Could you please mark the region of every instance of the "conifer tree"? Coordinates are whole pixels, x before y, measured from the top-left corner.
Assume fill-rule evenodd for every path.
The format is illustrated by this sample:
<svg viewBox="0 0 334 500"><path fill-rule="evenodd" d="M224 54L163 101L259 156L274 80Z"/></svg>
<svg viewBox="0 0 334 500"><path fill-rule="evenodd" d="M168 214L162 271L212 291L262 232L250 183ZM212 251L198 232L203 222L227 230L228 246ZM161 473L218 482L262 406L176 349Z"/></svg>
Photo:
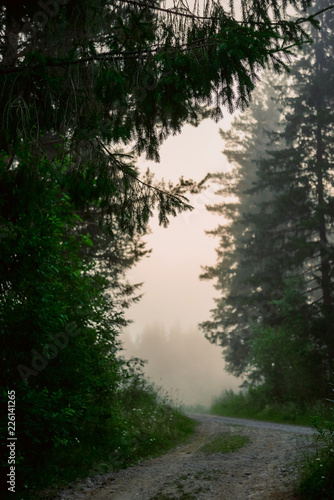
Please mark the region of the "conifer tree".
<svg viewBox="0 0 334 500"><path fill-rule="evenodd" d="M269 139L268 132L273 128L279 127L280 113L275 90L271 82L273 76L268 74L254 94L252 104L246 111L235 118L229 131L220 133L225 142L224 154L232 168L229 172L210 174L210 179L220 185L217 194L224 198L221 203L206 208L211 212L220 214L226 221L208 234L219 237L220 242L217 251L218 260L217 265L204 268L205 272L201 275L201 279L217 279L215 286L223 295L215 301L217 305L213 312L213 320L205 322L201 326L209 340L221 344L224 348L224 355L228 370L237 375L241 374L246 370L248 348L247 341L250 335L250 323L261 315L261 310L268 302L267 290L262 289L251 280L255 272L260 273L263 266L263 257L250 258L248 247L254 236L255 226L251 219L255 217L261 217L261 203L270 203L272 198L269 190L264 190L256 196L250 191L257 180L258 163L263 156ZM270 234L262 240L263 248L270 240Z"/></svg>
<svg viewBox="0 0 334 500"><path fill-rule="evenodd" d="M305 48L299 60L293 65L291 79L283 86L281 125L270 124L271 133L256 162L256 178L242 168L253 154L253 143L239 138L236 143L246 145L242 151L232 155L242 174L230 191L240 199L230 213L232 221L230 228L220 228L216 231L222 238L222 243L218 249L218 266L207 270L204 278L218 278L217 287L223 292L213 313L213 321L202 324L208 338L223 345L229 370L237 374L248 374L250 379L264 378L271 389L271 394L280 398L297 392L296 378L304 381L304 389L298 386L299 395L308 398L317 397L333 370L332 301L332 276L330 271L332 255L332 212L333 114L331 105L333 98L333 17L327 14L321 33L313 33L315 43ZM251 140L258 137L253 124ZM326 8L330 3L324 0L319 7ZM210 210L221 210L218 205Z"/></svg>
<svg viewBox="0 0 334 500"><path fill-rule="evenodd" d="M333 250L331 232L333 220L332 208L333 204L333 127L334 119L332 106L333 98L333 79L334 61L333 57L334 35L333 16L325 15L324 30L319 33L313 33L314 43L305 49L301 58L294 64L293 75L292 96L287 99L284 131L276 140L284 140L286 146L270 153L271 158L260 163L260 178L257 189L270 186L275 194L275 201L270 208L267 220L276 234L281 233L282 237L277 252L285 256L285 265L281 272L288 276L303 275L304 285L301 291L307 298L317 324L314 328L314 344L326 348L327 374L329 378L333 368L334 352L334 340L332 332L333 318L333 278L331 272L331 265ZM325 0L320 3L321 8L328 6L329 2Z"/></svg>

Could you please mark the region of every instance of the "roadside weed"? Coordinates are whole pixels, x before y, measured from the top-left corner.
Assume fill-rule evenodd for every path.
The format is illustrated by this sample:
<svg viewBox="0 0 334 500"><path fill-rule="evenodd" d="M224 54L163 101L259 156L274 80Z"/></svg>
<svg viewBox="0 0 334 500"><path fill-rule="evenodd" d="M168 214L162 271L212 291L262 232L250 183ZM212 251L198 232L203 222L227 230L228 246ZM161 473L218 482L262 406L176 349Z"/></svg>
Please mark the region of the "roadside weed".
<svg viewBox="0 0 334 500"><path fill-rule="evenodd" d="M322 422L318 419L314 419L314 425L318 432L316 447L316 452L312 454L310 453L306 454L302 462L302 468L301 479L296 491L301 496L303 500L332 500L334 497L334 418L330 421Z"/></svg>
<svg viewBox="0 0 334 500"><path fill-rule="evenodd" d="M235 451L240 448L242 448L245 444L249 442L249 437L245 436L223 432L218 435L211 441L202 446L198 451L205 453L226 453Z"/></svg>

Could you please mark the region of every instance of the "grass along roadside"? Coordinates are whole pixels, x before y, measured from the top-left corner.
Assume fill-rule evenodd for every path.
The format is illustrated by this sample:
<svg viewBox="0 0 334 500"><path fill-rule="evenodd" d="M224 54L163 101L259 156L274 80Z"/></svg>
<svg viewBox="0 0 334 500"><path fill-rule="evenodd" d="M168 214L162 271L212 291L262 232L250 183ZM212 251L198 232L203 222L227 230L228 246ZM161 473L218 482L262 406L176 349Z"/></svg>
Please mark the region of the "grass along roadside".
<svg viewBox="0 0 334 500"><path fill-rule="evenodd" d="M204 453L226 453L233 452L241 448L250 441L248 437L242 435L232 434L228 432L223 432L216 436L209 442L204 444L198 451Z"/></svg>
<svg viewBox="0 0 334 500"><path fill-rule="evenodd" d="M318 417L325 419L330 417L330 409L325 403L320 401L308 407L303 407L293 402L288 402L284 403L272 401L268 401L261 392L260 388L251 388L246 392L242 392L236 393L231 390L223 392L221 396L215 398L208 412L209 414L231 417L248 418L278 423L282 423L306 426L312 426L314 417Z"/></svg>
<svg viewBox="0 0 334 500"><path fill-rule="evenodd" d="M325 420L318 417L313 419L313 423L318 432L316 447L316 453L306 453L302 462L301 478L298 486L296 492L304 500L332 500L334 497L334 399L327 400L331 403L330 416Z"/></svg>
<svg viewBox="0 0 334 500"><path fill-rule="evenodd" d="M315 427L318 432L315 438L315 451L307 450L299 463L300 479L295 488L295 492L301 500L334 500L334 400L328 399L328 404L320 401L310 406L301 407L294 403L281 403L269 402L264 398L260 388L252 388L247 392L236 394L232 391L225 391L220 397L215 399L209 411L212 414L231 417L250 418L280 423L286 423L298 425L305 425Z"/></svg>

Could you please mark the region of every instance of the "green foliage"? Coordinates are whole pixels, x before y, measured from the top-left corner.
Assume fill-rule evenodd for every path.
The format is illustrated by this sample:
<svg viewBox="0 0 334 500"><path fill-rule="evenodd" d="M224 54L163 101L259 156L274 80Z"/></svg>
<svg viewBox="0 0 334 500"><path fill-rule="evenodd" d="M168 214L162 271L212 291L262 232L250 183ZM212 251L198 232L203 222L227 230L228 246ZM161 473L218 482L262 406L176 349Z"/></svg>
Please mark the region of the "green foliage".
<svg viewBox="0 0 334 500"><path fill-rule="evenodd" d="M302 461L301 478L297 490L302 499L309 500L328 500L334 498L334 409L332 408L329 420L324 420L318 417L313 418L313 424L318 432L317 437L317 445L315 454L307 453Z"/></svg>
<svg viewBox="0 0 334 500"><path fill-rule="evenodd" d="M93 466L103 461L116 468L133 462L144 456L160 453L191 432L193 427L192 421L182 415L168 402L162 400L153 387L149 386L135 367L121 358L117 336L125 321L114 294L107 293L109 281L100 273L86 248L92 245L91 236L83 232L82 221L74 212L70 197L64 193L56 178L55 165L46 160L37 162L28 154L22 153L19 166L9 171L1 164L1 219L4 230L1 249L1 350L4 362L0 385L5 389L0 397L3 410L7 404L7 390L16 390L16 436L19 443L16 468L17 492L28 498L31 491L55 482L73 480L77 475L88 474ZM7 412L2 411L2 440L7 436ZM113 285L117 285L116 276L114 268ZM59 171L65 166L58 164Z"/></svg>
<svg viewBox="0 0 334 500"><path fill-rule="evenodd" d="M300 279L289 279L286 284L282 299L274 301L272 314L283 319L280 325L270 326L260 322L253 325L251 338L248 342L250 351L249 364L250 370L255 372L248 377L265 381L268 399L284 402L295 402L301 405L312 402L326 395L323 375L326 371L326 364L321 353L314 348L314 331L310 327L310 315L305 298L300 295Z"/></svg>
<svg viewBox="0 0 334 500"><path fill-rule="evenodd" d="M38 483L39 489L43 486L63 487L76 479L126 467L149 457L158 456L180 442L189 438L194 431L195 422L181 413L167 397L163 395L159 389L145 380L138 366L138 360L123 366L123 381L117 392L117 397L111 407L109 401L97 411L92 410L87 414L77 441L71 445L56 448L49 456L49 463L41 469L44 474L43 481ZM34 490L32 498L37 494Z"/></svg>
<svg viewBox="0 0 334 500"><path fill-rule="evenodd" d="M116 390L119 383L121 362L116 356L118 345L116 336L122 323L119 312L114 309L111 298L105 293L106 279L94 273L94 263L82 257L82 250L90 241L88 235L76 234L75 229L79 219L74 216L70 198L63 192L55 179L55 166L46 161L38 162L28 154L22 153L20 166L8 171L5 165L1 164L1 221L6 230L1 249L1 323L1 350L5 367L1 374L2 404L6 406L6 390L16 390L16 434L19 444L19 461L17 465L17 491L29 490L36 480L36 470L40 471L38 479L44 481L47 468L49 477L58 471L58 463L50 458L58 450L72 447L83 438L85 426L91 426L90 433L103 426L105 419L112 419ZM2 412L2 426L6 427L6 412ZM8 434L3 431L2 440Z"/></svg>
<svg viewBox="0 0 334 500"><path fill-rule="evenodd" d="M249 418L280 423L285 423L310 426L313 420L315 415L320 415L324 418L328 418L330 414L329 407L323 402L319 401L309 405L296 401L289 401L283 402L274 400L268 392L267 384L256 386L250 386L248 389L238 393L231 391L224 391L222 395L216 398L213 402L210 409L210 413L224 416L244 418Z"/></svg>
<svg viewBox="0 0 334 500"><path fill-rule="evenodd" d="M2 13L3 22L8 28L0 47L3 60L1 74L3 86L1 108L7 110L0 137L5 144L17 144L21 137L36 137L36 131L67 131L73 149L80 145L92 149L90 140L97 139L105 144L134 141L138 152L145 152L149 157L157 158L159 145L168 134L177 132L186 121L200 119L198 104L209 103L212 117L222 117L222 106L226 104L231 110L249 104L259 68L271 65L277 70L284 67L284 61L293 48L311 39L302 25L310 23L312 17L301 18L296 22L286 20L285 9L275 0L269 2L245 1L241 12L242 22L216 2L205 2L202 16L185 8L162 9L145 1L134 2L105 0L81 2L74 0L68 5L58 5L58 12L40 26L36 21L41 6L24 1L21 9L13 10L7 3ZM310 2L285 2L305 9ZM100 142L94 141L95 149L102 154L103 148ZM16 126L18 117L22 120L19 135ZM274 14L277 22L269 22ZM15 98L19 95L20 99L15 107ZM37 105L37 99L43 106Z"/></svg>
<svg viewBox="0 0 334 500"><path fill-rule="evenodd" d="M181 414L172 403L167 395L163 395L162 391L152 384L147 382L138 366L138 360L131 367L129 380L123 384L118 394L118 399L122 413L122 420L125 424L123 441L114 458L115 463L123 466L147 456L154 456L159 455L180 441L188 437L194 430L195 422Z"/></svg>

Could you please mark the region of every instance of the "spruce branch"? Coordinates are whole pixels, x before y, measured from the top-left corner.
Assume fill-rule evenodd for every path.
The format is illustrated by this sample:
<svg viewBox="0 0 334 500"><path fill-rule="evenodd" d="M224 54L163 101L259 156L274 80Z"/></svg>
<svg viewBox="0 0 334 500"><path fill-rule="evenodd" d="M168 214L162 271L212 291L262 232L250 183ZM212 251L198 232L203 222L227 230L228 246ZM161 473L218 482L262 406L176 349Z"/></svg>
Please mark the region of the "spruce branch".
<svg viewBox="0 0 334 500"><path fill-rule="evenodd" d="M104 155L110 160L111 159L113 164L121 171L126 175L129 175L134 181L147 188L153 191L161 196L170 198L176 203L183 206L184 209L188 209L192 210L194 208L188 203L188 199L184 195L180 194L175 194L169 191L164 190L155 185L146 182L139 177L134 170L130 168L126 165L117 159L115 155L107 148L99 138L95 138L100 145L104 152L104 153L99 149L90 141L89 142L90 144L99 154Z"/></svg>

